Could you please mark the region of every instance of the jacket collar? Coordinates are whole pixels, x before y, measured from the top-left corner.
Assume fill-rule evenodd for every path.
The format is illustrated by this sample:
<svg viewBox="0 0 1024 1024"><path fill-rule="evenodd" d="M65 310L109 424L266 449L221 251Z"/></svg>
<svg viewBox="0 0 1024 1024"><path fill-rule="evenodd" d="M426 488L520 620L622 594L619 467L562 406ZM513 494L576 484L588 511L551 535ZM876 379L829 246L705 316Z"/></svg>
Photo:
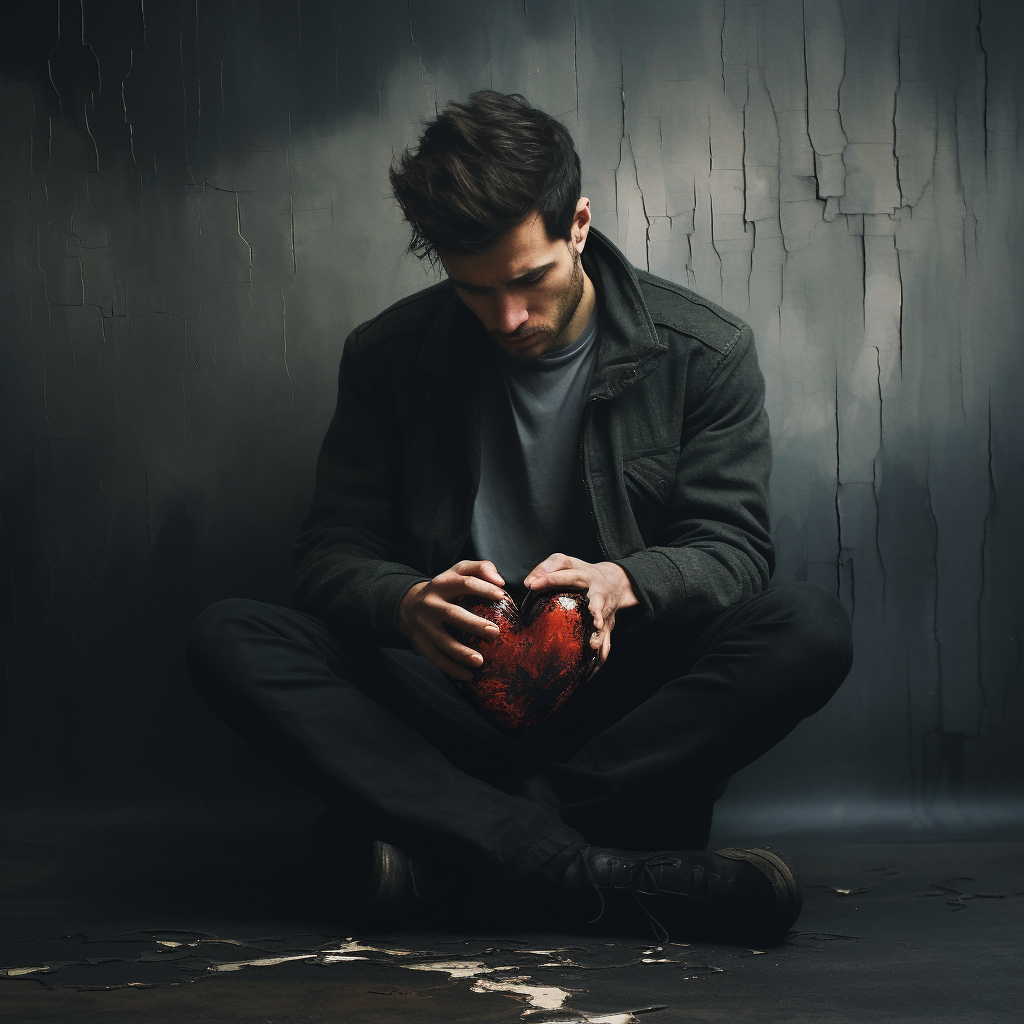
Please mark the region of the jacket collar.
<svg viewBox="0 0 1024 1024"><path fill-rule="evenodd" d="M667 348L660 340L641 292L635 270L620 251L605 235L591 226L582 258L584 267L597 292L600 315L597 358L591 385L591 396L609 398L646 376ZM476 364L476 357L489 341L478 320L453 291L451 297L428 332L418 360L419 368L427 373L445 377L460 377Z"/></svg>
<svg viewBox="0 0 1024 1024"><path fill-rule="evenodd" d="M643 297L635 270L622 253L605 235L591 226L583 256L583 263L597 290L600 311L599 342L596 363L591 385L591 396L611 398L652 371L659 358L667 351L667 347L658 337L654 323Z"/></svg>

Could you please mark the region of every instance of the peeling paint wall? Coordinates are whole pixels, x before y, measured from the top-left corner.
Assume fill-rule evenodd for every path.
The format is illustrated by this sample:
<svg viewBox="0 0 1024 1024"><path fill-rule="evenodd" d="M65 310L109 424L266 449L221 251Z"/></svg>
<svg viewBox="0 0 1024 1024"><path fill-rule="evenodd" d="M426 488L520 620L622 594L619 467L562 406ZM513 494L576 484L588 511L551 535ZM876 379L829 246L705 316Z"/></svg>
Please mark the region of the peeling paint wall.
<svg viewBox="0 0 1024 1024"><path fill-rule="evenodd" d="M273 775L202 711L183 670L182 635L195 613L228 594L286 601L291 541L311 495L315 456L333 410L340 345L350 328L431 279L403 250L408 236L387 191L386 167L436 106L481 87L518 92L563 119L576 137L596 221L638 265L695 289L752 323L765 376L776 455L772 485L780 580L815 579L839 594L854 618L857 662L848 684L823 713L735 780L724 805L825 807L836 823L912 807L917 822L962 815L989 819L1020 800L1024 771L1022 728L1022 309L1022 14L1013 0L773 0L742 2L384 0L371 6L313 0L258 3L62 2L6 15L0 119L0 292L3 314L0 426L0 641L6 693L3 787L16 801L203 799L281 791Z"/></svg>

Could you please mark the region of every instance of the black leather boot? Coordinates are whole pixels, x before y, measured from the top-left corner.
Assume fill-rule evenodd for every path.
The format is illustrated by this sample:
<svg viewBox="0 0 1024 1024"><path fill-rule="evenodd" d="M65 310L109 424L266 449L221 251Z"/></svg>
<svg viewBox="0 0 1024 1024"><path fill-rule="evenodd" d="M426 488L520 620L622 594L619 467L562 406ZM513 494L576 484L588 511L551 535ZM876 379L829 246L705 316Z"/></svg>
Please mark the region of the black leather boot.
<svg viewBox="0 0 1024 1024"><path fill-rule="evenodd" d="M576 924L599 925L604 929L635 933L653 933L660 941L697 939L764 944L784 937L803 909L800 888L790 864L776 852L763 849L727 849L712 853L704 851L640 853L585 845L574 851L559 888L559 902L563 918Z"/></svg>

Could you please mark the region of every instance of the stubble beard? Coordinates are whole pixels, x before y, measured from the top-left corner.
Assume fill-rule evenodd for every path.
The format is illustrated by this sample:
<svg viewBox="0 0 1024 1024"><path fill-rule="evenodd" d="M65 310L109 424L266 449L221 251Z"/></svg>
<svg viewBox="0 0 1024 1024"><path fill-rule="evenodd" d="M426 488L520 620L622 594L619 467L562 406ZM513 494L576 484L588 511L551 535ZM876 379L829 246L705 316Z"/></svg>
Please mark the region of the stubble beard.
<svg viewBox="0 0 1024 1024"><path fill-rule="evenodd" d="M535 358L555 348L557 340L565 330L575 315L583 298L585 287L585 281L580 252L568 242L573 256L573 269L570 281L558 299L554 314L554 322L549 326L544 326L538 329L530 328L530 334L534 334L534 344L530 346L529 355L525 352L520 355L521 358ZM512 338L524 336L518 332Z"/></svg>

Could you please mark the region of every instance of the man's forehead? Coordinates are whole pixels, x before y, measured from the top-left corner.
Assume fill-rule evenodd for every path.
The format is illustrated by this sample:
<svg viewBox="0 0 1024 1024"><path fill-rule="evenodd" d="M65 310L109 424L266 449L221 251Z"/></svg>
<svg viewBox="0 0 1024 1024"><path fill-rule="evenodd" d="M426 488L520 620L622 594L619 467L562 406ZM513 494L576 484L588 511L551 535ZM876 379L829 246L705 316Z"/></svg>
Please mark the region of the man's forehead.
<svg viewBox="0 0 1024 1024"><path fill-rule="evenodd" d="M489 249L480 254L455 255L441 251L441 260L450 278L471 284L489 286L509 283L551 265L559 259L558 245L549 238L542 217L535 213L499 237Z"/></svg>
<svg viewBox="0 0 1024 1024"><path fill-rule="evenodd" d="M458 262L445 265L450 280L457 286L462 284L477 287L487 287L512 284L535 275L553 266L557 262L548 255L529 260L504 263L492 263L474 262L479 257L462 257Z"/></svg>

